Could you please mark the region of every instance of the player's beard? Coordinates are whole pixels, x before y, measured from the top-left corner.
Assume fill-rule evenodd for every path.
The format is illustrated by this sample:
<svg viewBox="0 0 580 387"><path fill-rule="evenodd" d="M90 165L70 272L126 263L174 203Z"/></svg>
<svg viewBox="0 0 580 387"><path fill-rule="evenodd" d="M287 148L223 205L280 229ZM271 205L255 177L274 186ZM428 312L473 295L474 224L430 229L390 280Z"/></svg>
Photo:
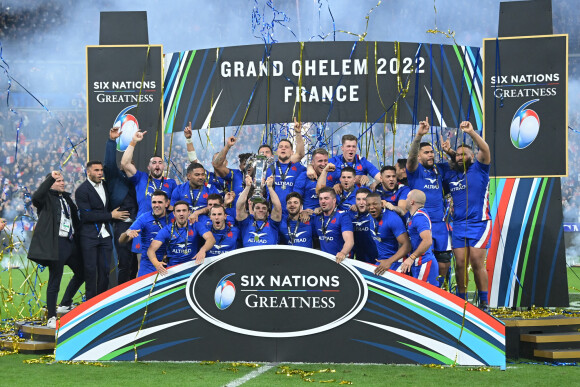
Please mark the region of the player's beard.
<svg viewBox="0 0 580 387"><path fill-rule="evenodd" d="M467 159L463 161L455 164L453 167L453 169L459 172L464 172L468 170L472 164L472 160L471 159Z"/></svg>

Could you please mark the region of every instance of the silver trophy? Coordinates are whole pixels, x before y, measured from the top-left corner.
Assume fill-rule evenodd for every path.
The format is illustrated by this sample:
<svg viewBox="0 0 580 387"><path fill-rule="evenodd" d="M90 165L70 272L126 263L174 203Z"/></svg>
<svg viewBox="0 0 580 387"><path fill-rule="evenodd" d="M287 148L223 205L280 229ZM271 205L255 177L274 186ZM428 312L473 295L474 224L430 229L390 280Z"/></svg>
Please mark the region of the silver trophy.
<svg viewBox="0 0 580 387"><path fill-rule="evenodd" d="M267 170L274 161L274 157L267 157L263 155L254 155L250 156L250 157L246 163L249 167L247 171L252 174L254 181L254 192L250 200L254 203L263 203L267 201L264 194L264 187L266 178Z"/></svg>

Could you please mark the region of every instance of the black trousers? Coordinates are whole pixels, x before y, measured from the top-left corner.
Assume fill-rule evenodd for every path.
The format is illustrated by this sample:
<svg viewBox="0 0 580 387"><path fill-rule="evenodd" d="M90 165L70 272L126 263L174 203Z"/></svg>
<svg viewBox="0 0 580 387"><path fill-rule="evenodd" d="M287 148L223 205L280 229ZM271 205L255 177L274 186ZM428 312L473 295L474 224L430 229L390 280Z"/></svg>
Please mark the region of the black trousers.
<svg viewBox="0 0 580 387"><path fill-rule="evenodd" d="M110 263L110 259L112 252L112 239L110 236L106 238L95 238L81 237L81 248L83 257L85 278L86 298L88 300L95 296L108 290Z"/></svg>
<svg viewBox="0 0 580 387"><path fill-rule="evenodd" d="M121 284L130 280L136 278L138 266L137 255L131 251L131 243L121 244L118 241L120 235L128 230L132 223L130 222L116 222L114 225L114 241L117 254L118 276L118 284Z"/></svg>
<svg viewBox="0 0 580 387"><path fill-rule="evenodd" d="M84 281L84 272L82 259L74 241L72 241L65 237L59 237L59 260L51 262L48 266L49 272L49 277L46 294L47 294L47 306L48 318L56 316L56 304L65 265L69 266L73 272L73 276L69 282L61 302L62 306L70 306L76 293Z"/></svg>

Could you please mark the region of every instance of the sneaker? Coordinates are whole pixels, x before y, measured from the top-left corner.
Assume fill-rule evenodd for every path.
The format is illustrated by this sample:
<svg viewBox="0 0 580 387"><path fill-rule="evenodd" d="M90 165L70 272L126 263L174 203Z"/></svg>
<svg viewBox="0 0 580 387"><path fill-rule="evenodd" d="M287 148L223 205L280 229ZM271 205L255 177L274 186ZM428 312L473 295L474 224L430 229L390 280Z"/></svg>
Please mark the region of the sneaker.
<svg viewBox="0 0 580 387"><path fill-rule="evenodd" d="M57 313L60 314L65 314L69 312L73 309L73 306L59 306L57 309Z"/></svg>
<svg viewBox="0 0 580 387"><path fill-rule="evenodd" d="M57 323L57 319L56 317L52 317L48 320L47 324L47 328L57 329L56 328Z"/></svg>

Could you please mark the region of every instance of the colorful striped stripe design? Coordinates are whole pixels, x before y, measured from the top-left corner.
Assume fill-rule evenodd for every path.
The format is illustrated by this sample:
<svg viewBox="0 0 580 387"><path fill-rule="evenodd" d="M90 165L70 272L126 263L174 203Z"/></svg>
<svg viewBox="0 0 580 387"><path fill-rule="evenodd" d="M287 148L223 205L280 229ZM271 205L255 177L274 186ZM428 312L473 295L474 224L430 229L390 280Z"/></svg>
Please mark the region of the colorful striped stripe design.
<svg viewBox="0 0 580 387"><path fill-rule="evenodd" d="M430 83L437 82L442 89L442 97L438 105L436 99L425 85L425 92L431 104L432 111L440 127L458 127L460 122L467 119L472 113L475 118L475 129L481 131L483 127L482 94L483 87L482 82L482 61L478 51L474 53L473 47L452 45L458 64L463 70L462 78L458 79L454 78L449 60L442 45L422 45L426 55L432 55L437 52L441 55L441 69L431 65L432 74ZM450 112L455 122L445 122L442 117L444 109ZM452 81L443 81L446 76ZM465 85L462 90L461 84ZM411 107L407 106L412 112Z"/></svg>
<svg viewBox="0 0 580 387"><path fill-rule="evenodd" d="M464 309L465 303L457 297L447 292L406 275L390 271L379 277L372 274L375 266L357 261L350 262L359 270L366 280L369 290L369 300L363 310L385 318L381 322L357 320L362 323L377 327L377 338L381 330L388 331L400 336L400 342L410 349L405 351L383 343L366 341L364 343L374 347L397 353L413 362L422 363L476 365L491 365L505 367L505 328L503 323L470 304ZM388 300L406 308L407 312L400 316L394 309L388 309ZM402 322L408 321L409 330L404 330L394 327L393 321ZM446 337L429 328L425 323L428 322L448 333ZM379 295L379 302L372 300Z"/></svg>
<svg viewBox="0 0 580 387"><path fill-rule="evenodd" d="M487 268L489 279L490 303L492 307L506 307L536 305L547 305L548 297L535 299L536 293L543 295L550 293L550 288L542 284L551 283L559 271L553 270L559 263L552 259L559 249L558 236L556 242L546 227L548 209L551 200L555 200L552 189L558 180L551 178L511 178L509 179L490 179L490 200L492 217L494 221L492 233L492 244L488 253ZM539 255L541 251L550 255L545 257ZM538 282L538 272L542 277L542 283ZM562 286L555 283L553 286Z"/></svg>
<svg viewBox="0 0 580 387"><path fill-rule="evenodd" d="M390 271L379 277L372 274L375 266L356 261L349 261L365 278L369 291L369 298L363 310L352 320L348 322L350 339L345 338L346 342L357 343L394 354L403 363L481 365L505 366L505 329L502 323L468 303L464 311L464 302L455 296L408 276ZM216 330L210 326L196 325L195 334L183 334L169 342L155 344L157 338L169 330L180 329L191 333L191 323L201 321L191 309L184 294L186 281L197 268L193 262L169 268L170 274L163 278L151 275L137 279L113 289L83 304L61 319L62 325L58 332L56 360L134 360L137 355L141 358L190 341L198 340L208 334L205 329ZM364 323L366 335L357 334L362 327ZM143 324L146 314L147 323Z"/></svg>

